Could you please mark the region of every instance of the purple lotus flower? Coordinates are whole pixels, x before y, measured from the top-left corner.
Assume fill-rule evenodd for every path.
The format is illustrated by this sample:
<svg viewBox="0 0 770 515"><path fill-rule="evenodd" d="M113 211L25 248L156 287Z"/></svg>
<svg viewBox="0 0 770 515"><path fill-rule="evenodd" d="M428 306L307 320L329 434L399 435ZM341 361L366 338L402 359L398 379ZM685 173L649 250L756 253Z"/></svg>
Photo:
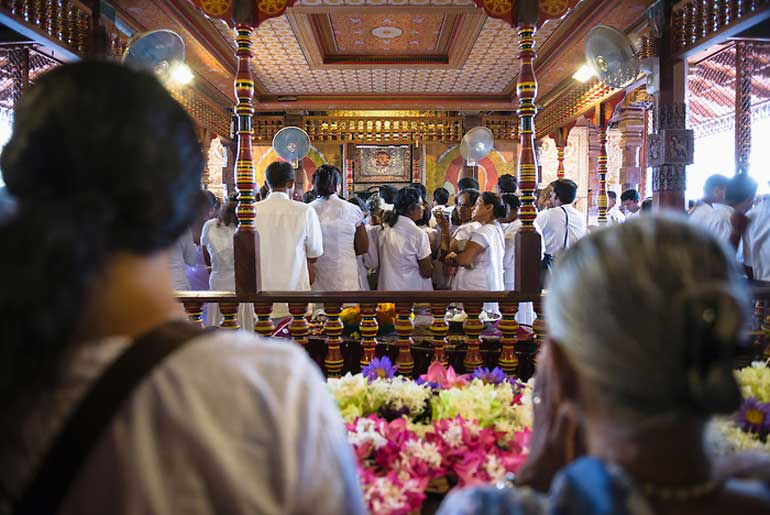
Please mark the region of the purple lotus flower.
<svg viewBox="0 0 770 515"><path fill-rule="evenodd" d="M745 432L756 433L763 437L767 436L770 432L770 403L765 403L759 402L756 398L752 397L745 400L736 418L736 424Z"/></svg>
<svg viewBox="0 0 770 515"><path fill-rule="evenodd" d="M398 367L394 365L386 355L380 358L376 358L363 368L361 372L363 376L370 380L390 378L394 377L398 370Z"/></svg>
<svg viewBox="0 0 770 515"><path fill-rule="evenodd" d="M507 377L504 371L498 367L496 367L491 371L485 367L480 367L475 369L472 377L480 379L486 384L499 384L506 381Z"/></svg>
<svg viewBox="0 0 770 515"><path fill-rule="evenodd" d="M430 381L421 376L415 380L415 383L419 385L426 385L432 389L435 390L440 389L440 385L436 382Z"/></svg>

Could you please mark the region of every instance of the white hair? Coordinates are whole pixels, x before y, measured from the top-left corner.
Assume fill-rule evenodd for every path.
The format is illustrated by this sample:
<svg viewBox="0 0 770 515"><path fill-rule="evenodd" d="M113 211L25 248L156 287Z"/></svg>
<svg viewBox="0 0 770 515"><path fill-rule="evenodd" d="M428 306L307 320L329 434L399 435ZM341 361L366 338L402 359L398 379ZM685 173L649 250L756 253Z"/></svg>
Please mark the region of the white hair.
<svg viewBox="0 0 770 515"><path fill-rule="evenodd" d="M569 249L555 264L545 301L545 314L550 336L562 349L581 379L589 381L599 393L601 402L627 422L636 423L661 416L693 414L705 417L738 409L740 394L731 370L734 347L742 332L748 300L733 259L728 257L720 243L682 218L666 215L644 217L594 232Z"/></svg>

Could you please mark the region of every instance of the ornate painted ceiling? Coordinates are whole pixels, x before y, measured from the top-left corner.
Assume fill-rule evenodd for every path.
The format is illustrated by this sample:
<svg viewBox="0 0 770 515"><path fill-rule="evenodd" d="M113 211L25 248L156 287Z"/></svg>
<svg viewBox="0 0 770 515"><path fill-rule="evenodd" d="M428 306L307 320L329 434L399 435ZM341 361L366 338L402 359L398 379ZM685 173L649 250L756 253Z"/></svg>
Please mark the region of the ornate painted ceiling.
<svg viewBox="0 0 770 515"><path fill-rule="evenodd" d="M516 30L503 20L488 17L472 0L300 0L283 15L265 21L253 32L252 70L255 80L255 108L265 111L392 108L397 109L480 110L514 110L515 83L518 72ZM196 86L212 101L226 108L234 104L232 82L236 68L234 33L223 21L206 18L189 0L116 0L117 15L135 30L170 28L181 33L187 45L187 60L196 73ZM626 30L641 22L649 0L582 0L562 18L546 21L535 33L540 100L567 81L582 62L583 41L588 30L599 21Z"/></svg>

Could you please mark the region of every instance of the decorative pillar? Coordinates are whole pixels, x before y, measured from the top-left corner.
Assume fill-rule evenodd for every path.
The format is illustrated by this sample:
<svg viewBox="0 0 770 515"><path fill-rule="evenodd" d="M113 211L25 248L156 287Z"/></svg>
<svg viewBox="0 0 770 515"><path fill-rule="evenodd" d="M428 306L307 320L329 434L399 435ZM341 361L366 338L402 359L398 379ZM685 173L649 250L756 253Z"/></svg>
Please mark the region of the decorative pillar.
<svg viewBox="0 0 770 515"><path fill-rule="evenodd" d="M559 128L549 136L554 139L557 151L557 179L565 178L564 158L569 136L571 130L575 125L574 121L564 126Z"/></svg>
<svg viewBox="0 0 770 515"><path fill-rule="evenodd" d="M445 319L447 305L443 303L433 303L431 305L432 323L429 329L433 335L432 341L433 351L433 356L432 361L437 361L446 367L448 363L445 347L447 342L446 337L448 330L448 325Z"/></svg>
<svg viewBox="0 0 770 515"><path fill-rule="evenodd" d="M360 365L362 369L375 359L377 342L376 337L379 327L376 317L377 303L360 304L361 321L359 324L359 331L361 335L361 339L362 355L360 361Z"/></svg>
<svg viewBox="0 0 770 515"><path fill-rule="evenodd" d="M519 72L516 89L519 106L517 112L519 119L519 137L518 181L522 204L519 217L523 224L517 234L515 242L516 248L515 281L520 290L526 292L538 291L540 287L540 271L541 237L535 230L533 223L536 216L534 193L538 180L535 146L535 129L534 118L536 113L535 100L538 92L533 63L536 56L534 46L535 22L522 21L518 27L519 43Z"/></svg>
<svg viewBox="0 0 770 515"><path fill-rule="evenodd" d="M397 342L398 350L398 354L396 360L399 374L404 375L411 376L414 369L414 360L411 351L413 344L412 335L414 328L414 324L411 318L413 310L413 304L410 302L397 302L395 307L397 316L395 324L395 330L398 336Z"/></svg>
<svg viewBox="0 0 770 515"><path fill-rule="evenodd" d="M606 114L607 106L602 102L596 107L598 114L598 128L597 132L599 147L599 153L597 162L598 192L597 196L598 220L598 225L606 225L607 221L606 215L608 202L606 185L607 163L608 158L606 146L607 142L607 125Z"/></svg>
<svg viewBox="0 0 770 515"><path fill-rule="evenodd" d="M238 317L239 303L223 302L219 302L219 308L223 318L220 324L220 329L235 330L240 328Z"/></svg>
<svg viewBox="0 0 770 515"><path fill-rule="evenodd" d="M645 127L645 111L639 108L631 107L621 107L618 126L621 135L620 144L622 155L622 160L619 172L619 181L623 190L632 189L638 190L642 180L642 170L640 160L640 153L643 142Z"/></svg>
<svg viewBox="0 0 770 515"><path fill-rule="evenodd" d="M693 163L694 149L694 132L686 128L687 63L673 58L673 31L663 30L660 38L657 42L660 61L660 89L656 99L656 111L654 121L654 132L648 136L648 166L652 167L653 208L672 208L678 210L685 210L686 166ZM670 27L671 10L667 8L660 23L661 27ZM701 19L697 27L705 27L705 19Z"/></svg>
<svg viewBox="0 0 770 515"><path fill-rule="evenodd" d="M252 127L254 83L250 68L253 27L248 25L238 24L236 28L237 35L236 40L237 47L238 67L234 86L237 99L236 112L237 123L236 130L237 137L236 174L236 184L239 195L236 211L239 223L234 238L236 294L240 295L257 293L261 287L261 281L259 269L259 237L255 229L255 175L252 144L253 131Z"/></svg>
<svg viewBox="0 0 770 515"><path fill-rule="evenodd" d="M292 337L296 342L304 347L308 345L309 324L306 316L308 308L307 303L288 303L288 310L292 317L292 319L289 324L288 329Z"/></svg>
<svg viewBox="0 0 770 515"><path fill-rule="evenodd" d="M192 324L202 328L204 325L202 318L203 310L203 303L199 302L184 302L183 305L185 311L188 317L188 319Z"/></svg>
<svg viewBox="0 0 770 515"><path fill-rule="evenodd" d="M274 324L270 316L272 312L272 303L255 303L254 308L256 317L255 330L256 332L265 337L271 337L275 329Z"/></svg>
<svg viewBox="0 0 770 515"><path fill-rule="evenodd" d="M736 76L735 99L735 173L749 173L749 160L751 152L752 139L751 124L751 99L752 79L754 70L753 47L749 42L737 41L736 46Z"/></svg>
<svg viewBox="0 0 770 515"><path fill-rule="evenodd" d="M498 329L502 332L502 336L500 340L501 346L501 352L499 360L499 366L506 374L510 376L516 373L518 366L518 359L515 353L517 340L517 333L519 326L515 318L517 312L518 302L505 302L500 304L502 318L498 324Z"/></svg>
<svg viewBox="0 0 770 515"><path fill-rule="evenodd" d="M471 302L467 302L463 304L467 315L466 319L463 323L463 328L466 339L466 353L463 362L466 373L472 372L477 368L483 366L483 361L480 352L480 347L481 341L479 336L484 327L479 318L482 308L482 303Z"/></svg>
<svg viewBox="0 0 770 515"><path fill-rule="evenodd" d="M340 346L342 342L341 335L344 329L344 323L340 320L340 316L342 309L342 304L338 303L324 303L324 310L327 315L327 319L324 325L324 331L326 338L327 351L324 361L324 366L328 377L340 377L344 364L344 360L341 353Z"/></svg>

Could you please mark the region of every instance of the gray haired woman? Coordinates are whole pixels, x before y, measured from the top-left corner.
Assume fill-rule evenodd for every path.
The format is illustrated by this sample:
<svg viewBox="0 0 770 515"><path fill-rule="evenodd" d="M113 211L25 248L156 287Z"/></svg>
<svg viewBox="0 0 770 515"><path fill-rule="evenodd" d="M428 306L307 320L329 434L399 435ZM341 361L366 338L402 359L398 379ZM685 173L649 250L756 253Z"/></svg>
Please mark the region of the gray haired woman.
<svg viewBox="0 0 770 515"><path fill-rule="evenodd" d="M703 445L704 428L712 415L731 413L738 408L742 397L732 372L734 349L740 338L747 310L747 297L733 263L716 240L682 220L670 217L650 217L602 230L580 240L563 254L551 278L545 309L550 338L540 358L535 395L535 425L530 457L515 482L530 485L466 490L448 496L439 514L639 514L770 513L770 491L765 483L723 477L716 470Z"/></svg>

